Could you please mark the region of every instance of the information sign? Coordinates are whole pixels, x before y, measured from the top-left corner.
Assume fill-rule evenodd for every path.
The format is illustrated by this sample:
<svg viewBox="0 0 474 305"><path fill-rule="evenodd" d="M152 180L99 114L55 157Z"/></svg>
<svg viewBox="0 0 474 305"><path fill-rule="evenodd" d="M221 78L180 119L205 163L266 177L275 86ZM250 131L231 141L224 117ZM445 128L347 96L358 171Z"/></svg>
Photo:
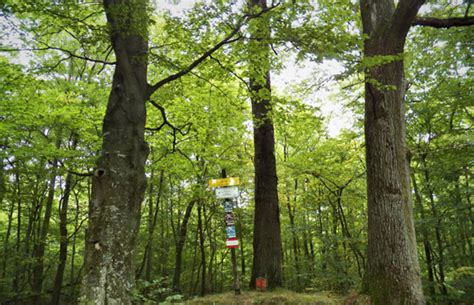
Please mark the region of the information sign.
<svg viewBox="0 0 474 305"><path fill-rule="evenodd" d="M225 214L225 220L226 226L231 226L235 225L235 223L233 213L230 212Z"/></svg>
<svg viewBox="0 0 474 305"><path fill-rule="evenodd" d="M228 187L216 188L216 198L220 199L231 198L237 198L239 195L239 190L237 186L232 186Z"/></svg>
<svg viewBox="0 0 474 305"><path fill-rule="evenodd" d="M239 244L238 239L236 238L227 238L226 243L227 248L237 248Z"/></svg>
<svg viewBox="0 0 474 305"><path fill-rule="evenodd" d="M229 238L235 238L236 236L236 230L235 226L227 226L226 229L226 237Z"/></svg>
<svg viewBox="0 0 474 305"><path fill-rule="evenodd" d="M210 179L208 182L209 187L213 188L215 187L234 186L240 185L240 181L239 177L230 177L228 178L214 179Z"/></svg>
<svg viewBox="0 0 474 305"><path fill-rule="evenodd" d="M226 213L234 211L233 210L233 202L231 200L227 200L223 202L224 206L224 210Z"/></svg>

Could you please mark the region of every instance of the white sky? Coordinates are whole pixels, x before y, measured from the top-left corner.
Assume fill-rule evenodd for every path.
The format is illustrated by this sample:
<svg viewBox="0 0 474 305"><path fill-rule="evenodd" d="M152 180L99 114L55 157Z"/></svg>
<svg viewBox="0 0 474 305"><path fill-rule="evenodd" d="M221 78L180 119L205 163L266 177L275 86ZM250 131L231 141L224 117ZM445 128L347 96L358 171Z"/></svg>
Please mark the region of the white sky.
<svg viewBox="0 0 474 305"><path fill-rule="evenodd" d="M290 96L294 95L292 87L304 81L311 83L318 82L318 78L328 78L343 71L342 65L334 60L326 60L319 64L313 62L307 61L300 63L296 63L294 59L290 57L284 64L284 69L279 73L272 73L272 85L274 92ZM319 107L323 115L326 119L326 128L330 136L334 137L338 135L342 129L350 129L354 122L353 115L341 102L336 100L336 95L339 90L337 84L334 80L330 80L320 87L311 92L303 99L308 103Z"/></svg>

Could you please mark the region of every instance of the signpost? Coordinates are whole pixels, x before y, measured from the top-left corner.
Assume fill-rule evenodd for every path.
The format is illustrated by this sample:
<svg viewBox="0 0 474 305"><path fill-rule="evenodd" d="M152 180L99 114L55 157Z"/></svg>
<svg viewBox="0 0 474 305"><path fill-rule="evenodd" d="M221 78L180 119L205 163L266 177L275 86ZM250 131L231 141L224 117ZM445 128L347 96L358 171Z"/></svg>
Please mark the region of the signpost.
<svg viewBox="0 0 474 305"><path fill-rule="evenodd" d="M236 229L234 225L230 226L227 226L226 229L226 237L229 238L236 238Z"/></svg>
<svg viewBox="0 0 474 305"><path fill-rule="evenodd" d="M226 226L234 226L235 224L234 217L232 212L229 212L225 214L225 220Z"/></svg>
<svg viewBox="0 0 474 305"><path fill-rule="evenodd" d="M238 239L236 238L227 238L226 243L227 248L229 248L233 249L238 247Z"/></svg>
<svg viewBox="0 0 474 305"><path fill-rule="evenodd" d="M236 186L240 185L240 181L239 177L227 177L229 178L214 179L210 179L208 182L209 187L213 188L217 187Z"/></svg>
<svg viewBox="0 0 474 305"><path fill-rule="evenodd" d="M239 177L226 177L225 170L222 170L222 179L210 179L208 182L209 187L216 188L216 198L220 199L224 199L223 204L225 214L224 219L226 226L226 247L231 249L232 268L234 280L234 287L235 295L240 295L240 284L239 275L237 271L237 264L235 248L239 246L235 224L235 220L233 212L234 202L233 204L233 199L237 198L239 194L239 190L237 186L241 183Z"/></svg>
<svg viewBox="0 0 474 305"><path fill-rule="evenodd" d="M239 191L237 186L228 186L230 187L226 187L218 188L216 190L216 198L220 199L233 198L237 198L239 194Z"/></svg>
<svg viewBox="0 0 474 305"><path fill-rule="evenodd" d="M227 213L232 213L233 209L233 202L230 200L225 200L223 204L224 208L224 211Z"/></svg>

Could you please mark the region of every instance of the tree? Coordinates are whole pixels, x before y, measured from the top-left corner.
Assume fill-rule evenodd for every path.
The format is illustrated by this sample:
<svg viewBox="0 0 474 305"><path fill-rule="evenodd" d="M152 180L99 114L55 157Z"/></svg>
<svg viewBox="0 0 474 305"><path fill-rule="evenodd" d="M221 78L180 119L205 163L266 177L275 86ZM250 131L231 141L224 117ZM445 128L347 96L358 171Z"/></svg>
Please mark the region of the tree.
<svg viewBox="0 0 474 305"><path fill-rule="evenodd" d="M365 87L365 124L368 200L368 251L367 288L374 304L424 304L418 260L410 194L403 101L406 85L403 74L404 70L402 57L406 35L423 1L400 1L396 9L391 0L378 1L361 0L361 11L364 33L368 36L364 43L364 57L367 63L371 60L386 59L384 63L375 63L367 67Z"/></svg>
<svg viewBox="0 0 474 305"><path fill-rule="evenodd" d="M103 141L101 155L97 162L97 167L94 173L92 188L92 197L89 214L89 226L86 243L83 295L80 302L102 304L111 303L130 304L130 290L134 285L134 272L132 268L132 257L140 216L140 208L146 185L144 167L148 154L148 147L144 140L144 130L146 117L145 102L148 98L149 88L147 81L147 53L148 49L147 30L148 22L147 11L147 1L143 0L125 2L104 0L104 6L110 29L110 38L117 60L103 127Z"/></svg>
<svg viewBox="0 0 474 305"><path fill-rule="evenodd" d="M392 0L379 1L361 0L361 9L363 32L367 36L364 45L364 61L366 66L365 83L365 124L368 200L368 268L366 278L366 285L374 304L425 304L421 283L413 218L408 168L404 103L404 97L407 86L404 76L403 54L406 37L412 24L432 25L447 24L433 19L416 19L417 12L425 1L421 0L402 0L395 6Z"/></svg>
<svg viewBox="0 0 474 305"><path fill-rule="evenodd" d="M252 112L254 119L254 155L255 177L255 206L253 247L254 251L252 272L250 287L255 287L256 277L265 277L270 288L281 286L283 282L282 273L282 248L280 232L280 214L278 198L275 152L275 143L274 128L271 116L272 103L271 98L270 65L270 40L270 26L268 16L254 20L250 25L251 39L249 43L249 83L252 107ZM266 0L250 0L249 5L251 10L263 11L267 9Z"/></svg>

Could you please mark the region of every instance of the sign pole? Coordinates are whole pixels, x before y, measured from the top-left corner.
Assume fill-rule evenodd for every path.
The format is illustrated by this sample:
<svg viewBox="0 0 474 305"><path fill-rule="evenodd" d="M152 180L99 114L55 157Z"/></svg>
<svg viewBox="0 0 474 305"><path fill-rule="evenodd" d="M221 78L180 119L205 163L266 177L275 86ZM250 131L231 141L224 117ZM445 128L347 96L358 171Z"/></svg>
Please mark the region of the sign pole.
<svg viewBox="0 0 474 305"><path fill-rule="evenodd" d="M231 252L232 270L234 281L233 286L235 294L235 295L239 295L241 294L240 285L240 281L238 272L237 267L237 263L235 246L232 249L231 247ZM226 178L226 173L225 169L222 169L221 176L222 178Z"/></svg>
<svg viewBox="0 0 474 305"><path fill-rule="evenodd" d="M240 295L241 291L240 290L240 281L238 272L237 267L236 250L235 248L231 248L231 254L232 266L232 270L234 278L234 287L235 295Z"/></svg>

